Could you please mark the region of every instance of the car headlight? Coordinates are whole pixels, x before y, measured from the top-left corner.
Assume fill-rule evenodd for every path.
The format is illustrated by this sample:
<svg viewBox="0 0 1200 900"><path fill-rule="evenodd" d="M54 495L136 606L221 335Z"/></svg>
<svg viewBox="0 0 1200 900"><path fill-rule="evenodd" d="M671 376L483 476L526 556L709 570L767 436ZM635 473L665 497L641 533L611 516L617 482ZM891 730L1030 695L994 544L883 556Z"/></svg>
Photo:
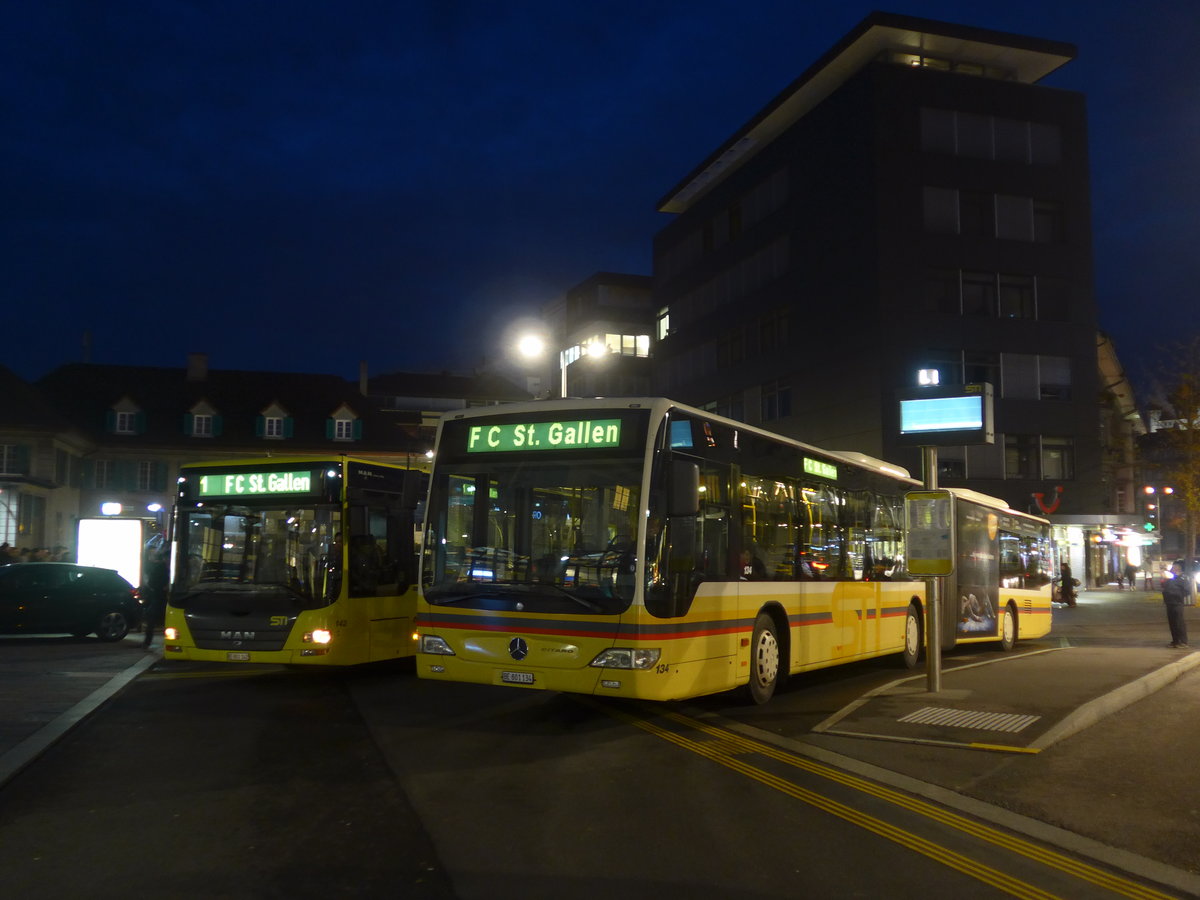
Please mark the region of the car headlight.
<svg viewBox="0 0 1200 900"><path fill-rule="evenodd" d="M435 635L423 634L420 638L419 652L428 654L441 655L456 655L445 640L439 636Z"/></svg>
<svg viewBox="0 0 1200 900"><path fill-rule="evenodd" d="M590 666L595 667L622 669L649 669L656 665L661 655L660 649L654 648L611 648L600 653L591 661Z"/></svg>

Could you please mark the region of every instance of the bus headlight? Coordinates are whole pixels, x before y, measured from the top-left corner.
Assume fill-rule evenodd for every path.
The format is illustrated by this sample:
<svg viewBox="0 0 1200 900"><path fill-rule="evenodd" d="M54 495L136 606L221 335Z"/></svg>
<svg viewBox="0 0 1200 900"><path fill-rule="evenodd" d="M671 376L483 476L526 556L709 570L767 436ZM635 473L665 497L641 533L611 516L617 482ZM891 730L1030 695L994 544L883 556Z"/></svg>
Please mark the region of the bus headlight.
<svg viewBox="0 0 1200 900"><path fill-rule="evenodd" d="M456 655L444 639L436 635L423 634L420 638L420 647L419 652L428 654L441 655Z"/></svg>
<svg viewBox="0 0 1200 900"><path fill-rule="evenodd" d="M307 643L328 644L332 641L332 635L329 630L321 629L316 629L311 632L305 633L302 640Z"/></svg>
<svg viewBox="0 0 1200 900"><path fill-rule="evenodd" d="M620 669L649 669L656 665L660 659L661 651L656 648L611 648L600 653L591 662L589 666Z"/></svg>
<svg viewBox="0 0 1200 900"><path fill-rule="evenodd" d="M164 639L170 641L177 640L179 636L178 631L175 627L169 626L164 629Z"/></svg>

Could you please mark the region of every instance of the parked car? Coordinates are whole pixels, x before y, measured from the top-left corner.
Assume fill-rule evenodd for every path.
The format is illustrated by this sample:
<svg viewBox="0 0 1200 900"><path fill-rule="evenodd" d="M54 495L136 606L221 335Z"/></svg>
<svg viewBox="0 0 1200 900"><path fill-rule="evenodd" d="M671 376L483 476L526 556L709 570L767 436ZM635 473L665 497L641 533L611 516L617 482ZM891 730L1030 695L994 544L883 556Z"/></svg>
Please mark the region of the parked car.
<svg viewBox="0 0 1200 900"><path fill-rule="evenodd" d="M102 641L119 641L141 622L141 605L135 588L115 570L68 563L39 562L14 564L0 567L0 634L33 634L68 633L81 637L94 632Z"/></svg>

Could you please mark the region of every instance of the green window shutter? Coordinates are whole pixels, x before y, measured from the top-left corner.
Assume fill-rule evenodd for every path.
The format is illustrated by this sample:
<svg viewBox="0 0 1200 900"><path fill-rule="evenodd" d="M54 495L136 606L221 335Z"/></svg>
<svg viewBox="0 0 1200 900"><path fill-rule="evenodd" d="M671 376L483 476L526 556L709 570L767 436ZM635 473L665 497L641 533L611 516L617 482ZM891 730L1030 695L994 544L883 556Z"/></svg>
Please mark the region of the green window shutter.
<svg viewBox="0 0 1200 900"><path fill-rule="evenodd" d="M361 419L356 419L353 424L352 433L354 439L361 439L362 435L362 428L363 424Z"/></svg>
<svg viewBox="0 0 1200 900"><path fill-rule="evenodd" d="M146 429L146 416L145 412L139 411L133 416L133 425L134 433L139 434L145 433Z"/></svg>
<svg viewBox="0 0 1200 900"><path fill-rule="evenodd" d="M115 433L116 425L116 411L111 409L106 411L105 418L105 429L107 433Z"/></svg>
<svg viewBox="0 0 1200 900"><path fill-rule="evenodd" d="M326 437L330 439L334 438L335 434L335 423L333 418L327 418L326 423Z"/></svg>
<svg viewBox="0 0 1200 900"><path fill-rule="evenodd" d="M259 414L255 419L254 433L256 437L263 437L265 433L265 416Z"/></svg>
<svg viewBox="0 0 1200 900"><path fill-rule="evenodd" d="M162 461L155 461L153 479L154 490L162 491L166 489L169 467L167 463Z"/></svg>
<svg viewBox="0 0 1200 900"><path fill-rule="evenodd" d="M116 484L120 485L121 489L128 491L134 491L137 487L137 463L130 461L119 461L117 464L117 471L115 479Z"/></svg>
<svg viewBox="0 0 1200 900"><path fill-rule="evenodd" d="M27 476L31 474L30 469L31 454L29 445L19 444L15 447L16 464L19 473Z"/></svg>
<svg viewBox="0 0 1200 900"><path fill-rule="evenodd" d="M212 418L212 436L217 437L221 435L223 430L223 417L219 415L214 414Z"/></svg>
<svg viewBox="0 0 1200 900"><path fill-rule="evenodd" d="M284 418L283 425L283 434L285 438L292 438L294 435L294 418L290 416Z"/></svg>
<svg viewBox="0 0 1200 900"><path fill-rule="evenodd" d="M190 436L193 434L194 420L193 414L189 413L185 413L183 419L183 432L185 436Z"/></svg>

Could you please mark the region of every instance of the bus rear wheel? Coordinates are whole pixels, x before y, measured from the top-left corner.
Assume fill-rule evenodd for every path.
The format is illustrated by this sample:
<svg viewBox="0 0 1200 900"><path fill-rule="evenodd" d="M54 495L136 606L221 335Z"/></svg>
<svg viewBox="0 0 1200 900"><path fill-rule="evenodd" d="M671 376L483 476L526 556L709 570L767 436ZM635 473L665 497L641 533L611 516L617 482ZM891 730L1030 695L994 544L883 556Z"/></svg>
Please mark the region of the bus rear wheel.
<svg viewBox="0 0 1200 900"><path fill-rule="evenodd" d="M1001 616L1000 644L1003 651L1011 651L1017 642L1018 629L1016 615L1012 606L1006 605Z"/></svg>
<svg viewBox="0 0 1200 900"><path fill-rule="evenodd" d="M773 695L780 679L780 646L773 617L766 613L760 613L755 621L751 646L750 677L748 686L749 694L754 703L761 705L769 701Z"/></svg>
<svg viewBox="0 0 1200 900"><path fill-rule="evenodd" d="M920 661L923 645L923 624L918 610L915 604L910 604L906 613L904 637L904 647L902 654L904 665L909 669L915 669Z"/></svg>

